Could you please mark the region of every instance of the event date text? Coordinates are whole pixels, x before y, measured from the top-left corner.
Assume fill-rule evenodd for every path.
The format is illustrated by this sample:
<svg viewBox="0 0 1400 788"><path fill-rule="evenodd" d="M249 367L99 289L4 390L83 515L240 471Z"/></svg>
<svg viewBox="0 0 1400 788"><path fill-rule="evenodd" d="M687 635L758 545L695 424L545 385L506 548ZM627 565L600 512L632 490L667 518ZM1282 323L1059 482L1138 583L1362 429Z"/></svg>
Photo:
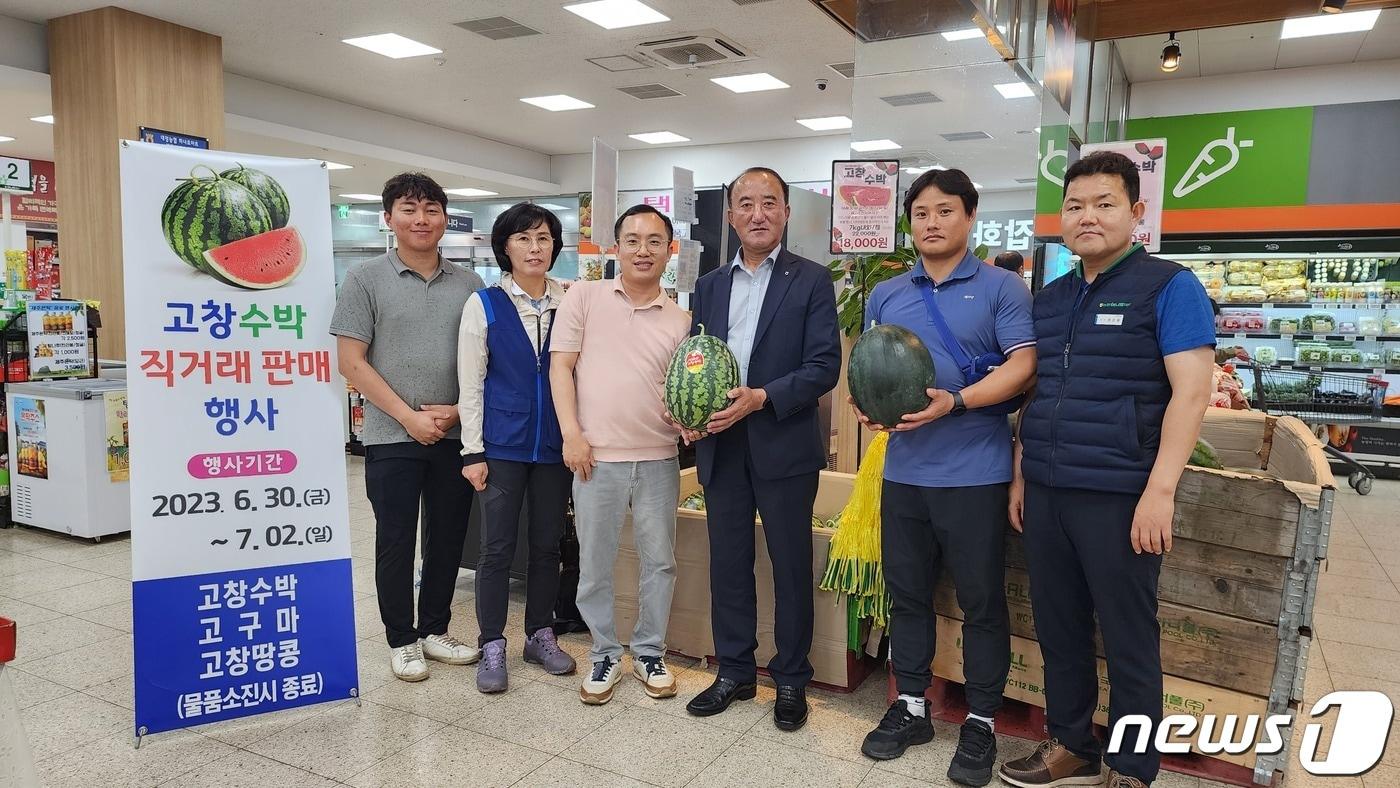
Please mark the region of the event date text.
<svg viewBox="0 0 1400 788"><path fill-rule="evenodd" d="M258 511L262 509L288 509L326 506L330 501L330 491L324 488L300 490L290 486L264 488L260 491L243 489L235 491L232 495L233 511ZM154 508L151 517L163 517L208 514L217 514L228 510L224 495L218 492L209 491L152 496Z"/></svg>

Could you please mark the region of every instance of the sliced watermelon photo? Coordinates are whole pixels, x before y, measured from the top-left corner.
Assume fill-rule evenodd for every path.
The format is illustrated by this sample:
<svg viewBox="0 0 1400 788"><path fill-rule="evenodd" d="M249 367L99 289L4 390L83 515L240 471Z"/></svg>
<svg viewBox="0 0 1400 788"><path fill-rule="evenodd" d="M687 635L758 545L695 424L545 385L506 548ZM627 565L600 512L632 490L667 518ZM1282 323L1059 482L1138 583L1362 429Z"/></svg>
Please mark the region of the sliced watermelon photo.
<svg viewBox="0 0 1400 788"><path fill-rule="evenodd" d="M258 290L281 288L293 281L305 263L305 245L297 229L289 226L244 238L206 251L203 255L206 270L221 281L240 288Z"/></svg>

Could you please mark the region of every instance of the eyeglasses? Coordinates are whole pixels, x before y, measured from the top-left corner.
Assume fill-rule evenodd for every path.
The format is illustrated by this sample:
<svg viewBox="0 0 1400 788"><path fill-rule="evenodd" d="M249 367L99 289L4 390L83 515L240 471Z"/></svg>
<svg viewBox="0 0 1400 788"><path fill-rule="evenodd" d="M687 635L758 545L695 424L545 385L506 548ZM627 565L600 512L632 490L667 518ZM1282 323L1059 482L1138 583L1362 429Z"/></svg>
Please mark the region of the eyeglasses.
<svg viewBox="0 0 1400 788"><path fill-rule="evenodd" d="M536 246L543 248L548 248L554 243L554 239L549 236L544 236L532 237L521 235L516 235L509 239L510 242L517 243L527 248L532 248Z"/></svg>
<svg viewBox="0 0 1400 788"><path fill-rule="evenodd" d="M669 245L669 243L660 239L649 239L645 241L634 238L630 238L624 240L619 243L619 247L623 250L630 252L638 252L644 244L648 250L654 253L662 253Z"/></svg>

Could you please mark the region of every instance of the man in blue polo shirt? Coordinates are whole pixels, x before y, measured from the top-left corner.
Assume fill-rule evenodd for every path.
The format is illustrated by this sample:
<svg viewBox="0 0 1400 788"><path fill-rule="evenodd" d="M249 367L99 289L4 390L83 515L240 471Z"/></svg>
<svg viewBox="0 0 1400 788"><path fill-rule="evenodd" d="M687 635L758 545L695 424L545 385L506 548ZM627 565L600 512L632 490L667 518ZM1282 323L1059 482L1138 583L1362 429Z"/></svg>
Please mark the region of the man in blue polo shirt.
<svg viewBox="0 0 1400 788"><path fill-rule="evenodd" d="M881 502L883 572L891 603L891 657L899 696L877 728L866 736L861 752L877 760L898 758L910 745L926 743L934 737L925 702L935 648L934 589L943 564L950 568L964 620L964 666L969 710L948 775L955 782L981 787L990 781L996 752L992 718L1000 706L1009 666L1009 624L1004 581L1004 545L1012 453L1008 403L1028 388L1035 368L1030 292L1015 274L979 260L966 248L979 197L968 175L956 169L927 171L910 186L903 205L921 262L910 272L876 286L866 310L866 323L896 324L917 334L933 357L937 389L929 389L930 406L895 425L870 425L892 431L887 451ZM999 353L1005 359L985 376L969 381L961 361Z"/></svg>

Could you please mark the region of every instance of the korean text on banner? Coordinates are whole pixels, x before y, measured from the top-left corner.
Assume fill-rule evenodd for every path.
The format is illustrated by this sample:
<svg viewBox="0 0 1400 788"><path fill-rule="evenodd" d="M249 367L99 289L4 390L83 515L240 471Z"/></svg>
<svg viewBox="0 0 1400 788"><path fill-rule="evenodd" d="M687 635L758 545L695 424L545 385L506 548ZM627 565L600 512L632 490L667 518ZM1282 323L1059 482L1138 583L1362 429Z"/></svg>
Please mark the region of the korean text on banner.
<svg viewBox="0 0 1400 788"><path fill-rule="evenodd" d="M344 385L337 375L329 324L335 301L326 172L320 163L129 142L120 151L128 373L135 663L136 729L149 733L353 696L358 686L341 414Z"/></svg>
<svg viewBox="0 0 1400 788"><path fill-rule="evenodd" d="M830 252L835 254L893 253L896 244L897 194L899 161L837 161L833 162L833 189Z"/></svg>
<svg viewBox="0 0 1400 788"><path fill-rule="evenodd" d="M90 363L85 304L75 301L36 301L26 304L29 348L29 379L34 380L82 377L89 377Z"/></svg>
<svg viewBox="0 0 1400 788"><path fill-rule="evenodd" d="M1084 144L1080 150L1083 156L1102 151L1116 152L1126 156L1138 167L1140 179L1140 199L1145 203L1146 211L1133 235L1133 241L1143 243L1147 251L1155 253L1160 250L1162 227L1162 213L1165 190L1166 160L1166 138Z"/></svg>

